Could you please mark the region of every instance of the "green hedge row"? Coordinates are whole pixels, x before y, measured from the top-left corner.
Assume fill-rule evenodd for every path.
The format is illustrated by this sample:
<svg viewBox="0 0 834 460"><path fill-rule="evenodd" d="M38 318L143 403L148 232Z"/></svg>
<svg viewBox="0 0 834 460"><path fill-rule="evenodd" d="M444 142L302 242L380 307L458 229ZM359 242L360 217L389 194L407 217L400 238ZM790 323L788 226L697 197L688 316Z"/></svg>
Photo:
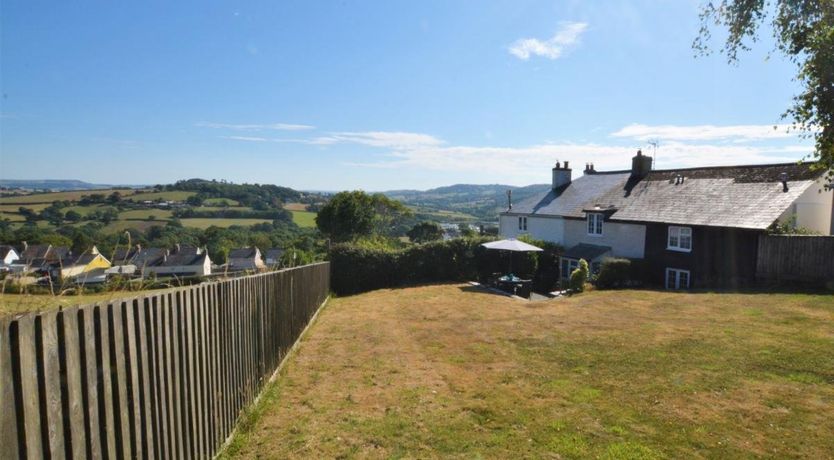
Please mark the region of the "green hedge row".
<svg viewBox="0 0 834 460"><path fill-rule="evenodd" d="M330 251L331 273L331 288L338 295L353 294L383 288L422 283L478 280L483 282L495 273L506 273L510 265L510 253L485 249L481 244L492 240L488 238L462 238L417 245L401 250L370 248L349 244L334 245ZM512 271L522 276L531 275L536 272L538 257L534 254L518 253L512 255Z"/></svg>

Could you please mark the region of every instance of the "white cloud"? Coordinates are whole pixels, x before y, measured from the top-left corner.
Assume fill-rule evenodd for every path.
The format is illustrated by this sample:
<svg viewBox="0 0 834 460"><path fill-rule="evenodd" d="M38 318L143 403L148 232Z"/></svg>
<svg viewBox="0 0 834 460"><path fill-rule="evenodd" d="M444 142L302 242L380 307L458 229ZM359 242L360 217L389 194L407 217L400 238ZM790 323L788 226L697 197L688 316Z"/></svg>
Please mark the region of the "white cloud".
<svg viewBox="0 0 834 460"><path fill-rule="evenodd" d="M241 136L223 136L224 139L237 140L241 141L256 142L269 142L270 140L271 139L261 137Z"/></svg>
<svg viewBox="0 0 834 460"><path fill-rule="evenodd" d="M520 39L513 43L509 48L510 53L520 59L527 60L532 56L541 56L552 60L560 57L566 49L576 44L582 34L588 27L588 23L578 22L564 22L554 36L546 40L541 40L534 38L526 38Z"/></svg>
<svg viewBox="0 0 834 460"><path fill-rule="evenodd" d="M399 149L439 145L444 142L431 135L417 133L403 132L370 131L368 132L343 132L333 133L327 136L314 139L311 143L323 145L341 143L353 143L377 147L383 147Z"/></svg>
<svg viewBox="0 0 834 460"><path fill-rule="evenodd" d="M243 131L264 131L268 130L291 131L311 130L316 128L314 126L299 124L278 123L264 124L233 124L206 122L199 122L195 126L219 129L225 129Z"/></svg>
<svg viewBox="0 0 834 460"><path fill-rule="evenodd" d="M744 141L791 138L796 137L794 133L788 132L789 124L771 125L729 125L725 126L705 125L686 126L670 125L662 125L652 126L641 124L631 124L611 134L612 136L630 138L643 141L653 139L687 141L728 140L740 140Z"/></svg>

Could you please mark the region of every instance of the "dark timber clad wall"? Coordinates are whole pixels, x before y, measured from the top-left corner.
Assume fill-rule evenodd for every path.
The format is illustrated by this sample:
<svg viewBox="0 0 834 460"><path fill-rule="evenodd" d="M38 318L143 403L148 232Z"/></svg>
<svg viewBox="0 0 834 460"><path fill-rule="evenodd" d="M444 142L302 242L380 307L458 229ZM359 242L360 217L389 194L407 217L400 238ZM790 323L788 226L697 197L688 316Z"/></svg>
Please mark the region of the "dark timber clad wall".
<svg viewBox="0 0 834 460"><path fill-rule="evenodd" d="M693 249L690 253L667 250L668 224L647 224L645 257L649 268L650 282L661 286L665 284L665 268L689 269L691 278L690 287L737 287L755 283L758 236L764 232L749 230L692 226L693 238Z"/></svg>
<svg viewBox="0 0 834 460"><path fill-rule="evenodd" d="M330 292L330 263L324 263L194 286L134 298L52 312L0 319L0 459L38 458L211 458L232 431L241 409L251 404Z"/></svg>

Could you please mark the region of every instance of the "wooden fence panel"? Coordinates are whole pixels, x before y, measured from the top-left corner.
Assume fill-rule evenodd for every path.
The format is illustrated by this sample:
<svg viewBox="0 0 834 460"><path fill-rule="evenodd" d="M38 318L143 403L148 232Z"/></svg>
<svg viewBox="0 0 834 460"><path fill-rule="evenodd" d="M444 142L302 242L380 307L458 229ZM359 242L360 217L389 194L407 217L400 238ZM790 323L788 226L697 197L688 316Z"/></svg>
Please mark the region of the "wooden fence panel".
<svg viewBox="0 0 834 460"><path fill-rule="evenodd" d="M781 282L788 281L806 283L824 283L834 280L834 236L767 235L763 235L759 237L756 275L759 280Z"/></svg>
<svg viewBox="0 0 834 460"><path fill-rule="evenodd" d="M242 410L254 401L329 293L329 264L324 263L176 289L156 294L63 310L0 318L0 460L24 458L156 459L212 458L231 433Z"/></svg>

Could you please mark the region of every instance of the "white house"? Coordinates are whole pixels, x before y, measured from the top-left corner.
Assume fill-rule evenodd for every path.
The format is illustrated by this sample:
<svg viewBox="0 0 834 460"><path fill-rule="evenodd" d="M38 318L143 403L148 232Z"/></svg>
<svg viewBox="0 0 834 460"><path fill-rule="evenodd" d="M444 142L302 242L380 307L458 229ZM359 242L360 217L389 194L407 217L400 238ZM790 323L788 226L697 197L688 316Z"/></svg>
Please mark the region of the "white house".
<svg viewBox="0 0 834 460"><path fill-rule="evenodd" d="M231 271L263 270L267 267L262 258L261 251L256 247L251 247L249 248L240 248L230 251L228 258L227 268Z"/></svg>
<svg viewBox="0 0 834 460"><path fill-rule="evenodd" d="M165 255L158 263L144 267L144 277L153 276L163 277L168 276L176 276L180 277L189 276L205 276L211 274L211 261L207 252L205 249L188 246L181 246L177 245L176 251Z"/></svg>
<svg viewBox="0 0 834 460"><path fill-rule="evenodd" d="M675 288L693 285L712 285L723 279L742 282L755 276L758 237L775 223L790 223L826 236L834 233L834 191L824 178L825 172L814 168L812 163L803 163L652 170L652 159L638 151L629 170L611 171L596 171L591 163L587 165L582 176L573 181L568 161L553 168L551 189L547 192L511 206L499 215L500 234L505 237L525 235L559 244L565 248L561 261L562 276L566 277L583 258L595 267L607 256L646 260L653 279Z"/></svg>
<svg viewBox="0 0 834 460"><path fill-rule="evenodd" d="M8 245L0 245L0 267L7 267L13 264L20 259L20 255L17 252L12 246Z"/></svg>

